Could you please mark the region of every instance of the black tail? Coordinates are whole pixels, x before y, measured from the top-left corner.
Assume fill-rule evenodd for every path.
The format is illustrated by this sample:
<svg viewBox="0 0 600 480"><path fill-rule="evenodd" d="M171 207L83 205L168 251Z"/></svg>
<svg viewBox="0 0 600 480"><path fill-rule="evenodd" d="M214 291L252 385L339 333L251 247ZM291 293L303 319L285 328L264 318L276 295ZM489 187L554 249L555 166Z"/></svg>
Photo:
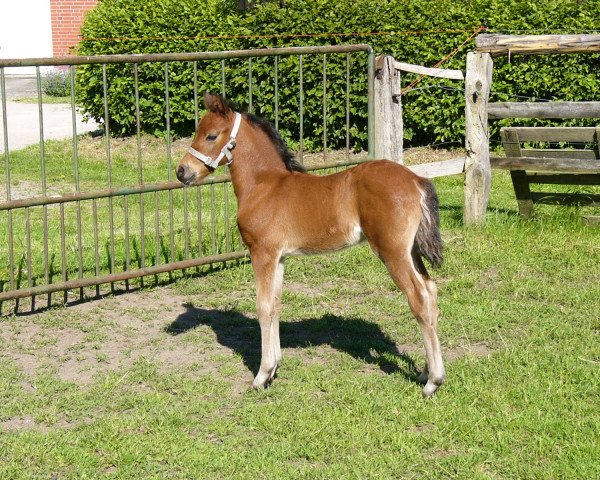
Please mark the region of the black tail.
<svg viewBox="0 0 600 480"><path fill-rule="evenodd" d="M438 198L433 184L428 180L423 179L420 184L422 195L421 200L422 218L416 234L414 247L415 251L419 256L423 257L435 268L439 267L443 261L443 244L440 233L439 225Z"/></svg>

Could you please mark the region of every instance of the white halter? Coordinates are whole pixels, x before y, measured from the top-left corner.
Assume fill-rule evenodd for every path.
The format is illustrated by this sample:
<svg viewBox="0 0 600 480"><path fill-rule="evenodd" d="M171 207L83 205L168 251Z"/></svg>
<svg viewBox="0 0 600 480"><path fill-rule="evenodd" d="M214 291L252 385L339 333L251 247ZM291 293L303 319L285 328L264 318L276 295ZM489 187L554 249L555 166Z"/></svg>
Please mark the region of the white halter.
<svg viewBox="0 0 600 480"><path fill-rule="evenodd" d="M241 123L242 115L236 111L234 123L229 140L221 150L220 154L213 160L210 156L205 155L191 147L187 151L196 158L212 169L216 169L219 165L224 156L228 159L226 163L228 166L233 162L232 151L236 145L236 137Z"/></svg>

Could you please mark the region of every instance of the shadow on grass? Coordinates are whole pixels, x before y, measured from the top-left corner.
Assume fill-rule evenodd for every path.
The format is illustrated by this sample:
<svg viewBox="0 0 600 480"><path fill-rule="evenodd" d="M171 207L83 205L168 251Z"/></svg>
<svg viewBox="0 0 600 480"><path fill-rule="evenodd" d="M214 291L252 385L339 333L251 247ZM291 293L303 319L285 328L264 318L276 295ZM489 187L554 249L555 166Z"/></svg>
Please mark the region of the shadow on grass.
<svg viewBox="0 0 600 480"><path fill-rule="evenodd" d="M416 383L420 371L410 356L399 350L395 343L385 334L377 324L355 317L348 318L328 314L316 319L308 319L292 322L280 322L281 347L298 349L324 345L328 345L357 359L377 366L385 373L400 373L408 380ZM179 335L204 324L213 329L220 344L231 349L240 355L248 369L255 374L260 367L260 328L257 320L234 311L209 310L197 308L189 304L185 304L186 311L178 316L165 330L170 335Z"/></svg>

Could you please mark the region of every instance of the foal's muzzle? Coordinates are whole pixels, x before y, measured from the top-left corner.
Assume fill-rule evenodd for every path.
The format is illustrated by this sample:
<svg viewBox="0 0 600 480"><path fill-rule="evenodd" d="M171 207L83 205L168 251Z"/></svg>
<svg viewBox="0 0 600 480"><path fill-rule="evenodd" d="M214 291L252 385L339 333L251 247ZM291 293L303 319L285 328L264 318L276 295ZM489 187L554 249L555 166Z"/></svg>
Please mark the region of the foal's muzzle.
<svg viewBox="0 0 600 480"><path fill-rule="evenodd" d="M196 178L196 173L190 170L186 167L182 165L179 165L176 170L176 175L178 180L186 185L190 185Z"/></svg>

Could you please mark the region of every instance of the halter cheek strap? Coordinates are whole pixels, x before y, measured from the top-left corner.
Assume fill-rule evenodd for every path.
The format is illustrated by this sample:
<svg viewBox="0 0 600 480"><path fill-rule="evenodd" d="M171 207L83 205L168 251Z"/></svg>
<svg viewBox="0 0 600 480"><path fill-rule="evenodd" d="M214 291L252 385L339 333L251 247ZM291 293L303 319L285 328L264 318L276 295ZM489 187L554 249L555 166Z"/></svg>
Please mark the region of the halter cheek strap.
<svg viewBox="0 0 600 480"><path fill-rule="evenodd" d="M235 118L234 123L229 140L221 150L218 156L214 159L202 153L191 147L187 151L196 158L212 169L216 169L224 157L228 158L226 163L229 167L233 160L232 151L236 145L236 139L241 122L242 116L239 112L235 112Z"/></svg>

